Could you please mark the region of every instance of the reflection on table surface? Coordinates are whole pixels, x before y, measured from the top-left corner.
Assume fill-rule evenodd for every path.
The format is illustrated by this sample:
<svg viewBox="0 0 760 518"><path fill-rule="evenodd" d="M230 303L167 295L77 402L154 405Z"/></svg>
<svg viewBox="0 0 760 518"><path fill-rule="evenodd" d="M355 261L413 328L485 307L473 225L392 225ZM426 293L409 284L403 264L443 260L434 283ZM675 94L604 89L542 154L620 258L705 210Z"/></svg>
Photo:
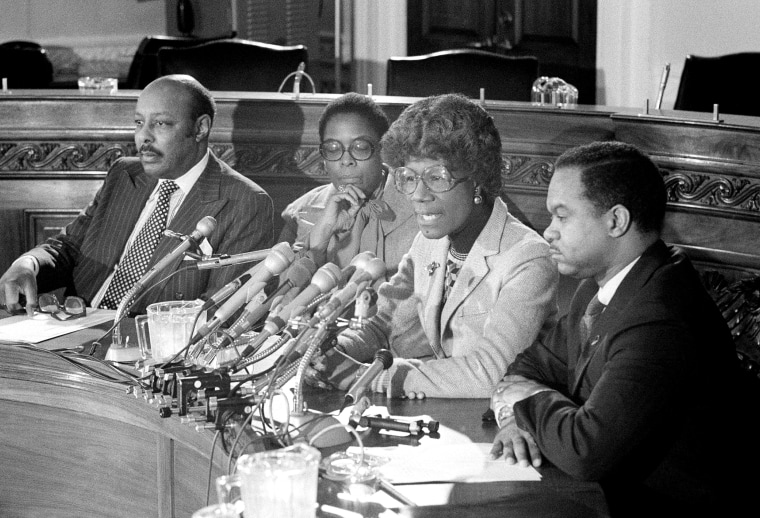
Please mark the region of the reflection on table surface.
<svg viewBox="0 0 760 518"><path fill-rule="evenodd" d="M95 477L89 485L91 493L109 503L105 516L115 516L144 497L147 510L159 503L159 516L182 515L203 507L208 479L208 467L213 431L194 432L189 426L180 424L177 415L162 420L155 409L124 394L123 387L94 380L73 366L27 346L0 345L0 410L14 417L0 445L3 466L13 466L1 489L5 495L14 494L28 506L34 505L23 495L31 478L41 485L62 486L74 482L73 490L89 477ZM446 505L410 507L399 506L398 515L415 517L564 516L607 516L606 504L598 484L576 481L545 462L538 470L542 477L541 482L523 481L475 483L422 484L398 487L413 501L434 501L443 494L447 501ZM491 443L497 430L494 423L482 420L489 403L484 399L429 399L421 400L389 399L376 393L371 399L374 405L386 406L392 416L427 416L440 422L444 433L448 430L462 434L475 443ZM24 465L20 449L38 436L46 440L61 440L67 449L95 457L100 465L59 458L54 459L61 469L77 476L71 481L59 477L40 480L33 472L48 465L48 450L40 452L41 457ZM384 509L380 504L351 502L338 497L343 489L335 482L321 480L319 502L352 510L367 516L376 516ZM47 349L89 344L109 328L106 322L97 328L71 334L39 344ZM312 409L330 411L340 408L344 396L342 392L307 389L306 400ZM370 430L361 433L365 446L414 445L415 437L393 437ZM147 476L142 483L130 471L130 465L136 463L144 472L147 459L153 459L150 449L158 451L157 480ZM17 507L0 504L0 514L5 516L23 515L22 504L15 500ZM50 494L54 505L65 505L73 496ZM104 339L94 356L104 358L110 340ZM122 452L114 443L122 433L127 433ZM323 458L349 445L322 449ZM168 454L175 468L166 471L167 462L159 460L163 454ZM227 463L217 451L216 463L222 470ZM87 444L77 438L98 431ZM154 496L143 486L157 483ZM130 481L122 486L113 486L124 477ZM124 330L131 334L134 328L128 321ZM71 427L60 430L61 422L69 422ZM321 517L335 516L325 511L319 511ZM186 455L186 449L197 450L198 454ZM51 420L50 416L58 413L61 417Z"/></svg>

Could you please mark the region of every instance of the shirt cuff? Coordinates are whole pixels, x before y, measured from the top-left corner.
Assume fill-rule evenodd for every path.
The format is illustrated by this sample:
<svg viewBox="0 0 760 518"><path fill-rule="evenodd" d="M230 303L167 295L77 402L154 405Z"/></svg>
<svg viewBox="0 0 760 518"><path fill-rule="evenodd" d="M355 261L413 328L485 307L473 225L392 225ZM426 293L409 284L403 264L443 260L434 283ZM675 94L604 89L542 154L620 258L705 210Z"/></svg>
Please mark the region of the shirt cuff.
<svg viewBox="0 0 760 518"><path fill-rule="evenodd" d="M32 255L26 254L21 256L14 261L13 260L12 266L17 264L21 264L26 266L33 270L35 277L39 272L40 267L37 258Z"/></svg>

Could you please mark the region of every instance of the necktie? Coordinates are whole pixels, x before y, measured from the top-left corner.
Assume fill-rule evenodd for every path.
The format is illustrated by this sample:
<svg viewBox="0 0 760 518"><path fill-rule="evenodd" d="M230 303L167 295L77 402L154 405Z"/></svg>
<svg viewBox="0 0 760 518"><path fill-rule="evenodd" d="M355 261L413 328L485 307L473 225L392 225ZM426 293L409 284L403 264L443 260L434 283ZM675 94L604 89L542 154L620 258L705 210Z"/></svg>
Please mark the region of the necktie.
<svg viewBox="0 0 760 518"><path fill-rule="evenodd" d="M589 338L590 331L594 324L594 323L604 310L606 305L600 302L597 294L590 301L582 318L581 325L581 343L584 345Z"/></svg>
<svg viewBox="0 0 760 518"><path fill-rule="evenodd" d="M137 280L145 273L151 257L166 227L167 218L169 211L169 201L172 193L178 189L178 185L174 181L168 180L162 182L159 189L156 207L148 220L143 227L118 268L107 290L100 307L110 309L117 309L123 297L134 285Z"/></svg>

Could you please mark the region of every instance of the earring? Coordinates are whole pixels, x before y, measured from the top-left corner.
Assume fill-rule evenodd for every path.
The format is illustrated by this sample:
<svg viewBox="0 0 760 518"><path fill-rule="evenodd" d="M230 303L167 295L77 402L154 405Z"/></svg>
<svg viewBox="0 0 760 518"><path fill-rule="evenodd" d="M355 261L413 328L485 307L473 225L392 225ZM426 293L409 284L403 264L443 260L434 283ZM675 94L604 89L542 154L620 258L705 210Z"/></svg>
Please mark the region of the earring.
<svg viewBox="0 0 760 518"><path fill-rule="evenodd" d="M484 201L481 195L481 188L478 184L475 188L473 200L474 204L480 204Z"/></svg>

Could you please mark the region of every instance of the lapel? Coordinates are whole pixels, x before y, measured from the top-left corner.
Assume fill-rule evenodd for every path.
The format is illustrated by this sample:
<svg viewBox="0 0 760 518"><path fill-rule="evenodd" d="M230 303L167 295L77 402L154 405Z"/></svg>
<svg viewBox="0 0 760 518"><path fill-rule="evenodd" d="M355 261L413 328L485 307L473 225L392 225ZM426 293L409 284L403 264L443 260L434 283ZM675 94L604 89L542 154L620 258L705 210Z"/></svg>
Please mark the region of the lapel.
<svg viewBox="0 0 760 518"><path fill-rule="evenodd" d="M441 305L446 267L446 260L450 242L448 237L435 240L429 240L421 236L418 238L424 243L426 248L420 256L425 263L420 265L418 270L415 266L415 285L419 287L420 299L426 301L423 307L424 317L422 321L425 334L428 338L434 353L438 358L444 357L441 345L440 321L441 317Z"/></svg>
<svg viewBox="0 0 760 518"><path fill-rule="evenodd" d="M588 344L580 344L580 321L590 300L592 299L598 288L594 280L586 280L577 292L578 304L574 309L575 313L575 332L572 338L575 349L572 357L578 359L575 367L571 394L577 396L584 374L596 356L604 350L608 334L619 322L626 313L627 307L635 296L646 284L657 269L667 262L670 255L668 247L659 239L645 251L621 283L603 313L598 317L590 330Z"/></svg>
<svg viewBox="0 0 760 518"><path fill-rule="evenodd" d="M464 302L478 287L490 270L488 258L499 253L501 241L508 215L507 208L503 201L497 199L494 204L492 214L475 242L466 259L441 314L441 324L439 331L441 337L456 311ZM442 264L445 273L446 255Z"/></svg>
<svg viewBox="0 0 760 518"><path fill-rule="evenodd" d="M102 249L107 251L110 256L105 263L112 267L119 261L128 240L147 201L158 182L143 172L142 166L138 159L127 159L125 170L127 181L121 183L122 187L115 194L108 210L104 211L106 221L103 227L111 236L103 235L99 238L112 245Z"/></svg>
<svg viewBox="0 0 760 518"><path fill-rule="evenodd" d="M207 166L183 201L176 214L167 228L182 235L188 235L194 231L198 222L205 216L211 216L216 218L228 200L221 195L222 167L219 160L211 152ZM175 239L168 236L162 236L151 259L151 265L174 249L180 243ZM220 238L213 234L209 240L216 250L214 245ZM173 271L183 258L179 258L176 264L170 267Z"/></svg>

